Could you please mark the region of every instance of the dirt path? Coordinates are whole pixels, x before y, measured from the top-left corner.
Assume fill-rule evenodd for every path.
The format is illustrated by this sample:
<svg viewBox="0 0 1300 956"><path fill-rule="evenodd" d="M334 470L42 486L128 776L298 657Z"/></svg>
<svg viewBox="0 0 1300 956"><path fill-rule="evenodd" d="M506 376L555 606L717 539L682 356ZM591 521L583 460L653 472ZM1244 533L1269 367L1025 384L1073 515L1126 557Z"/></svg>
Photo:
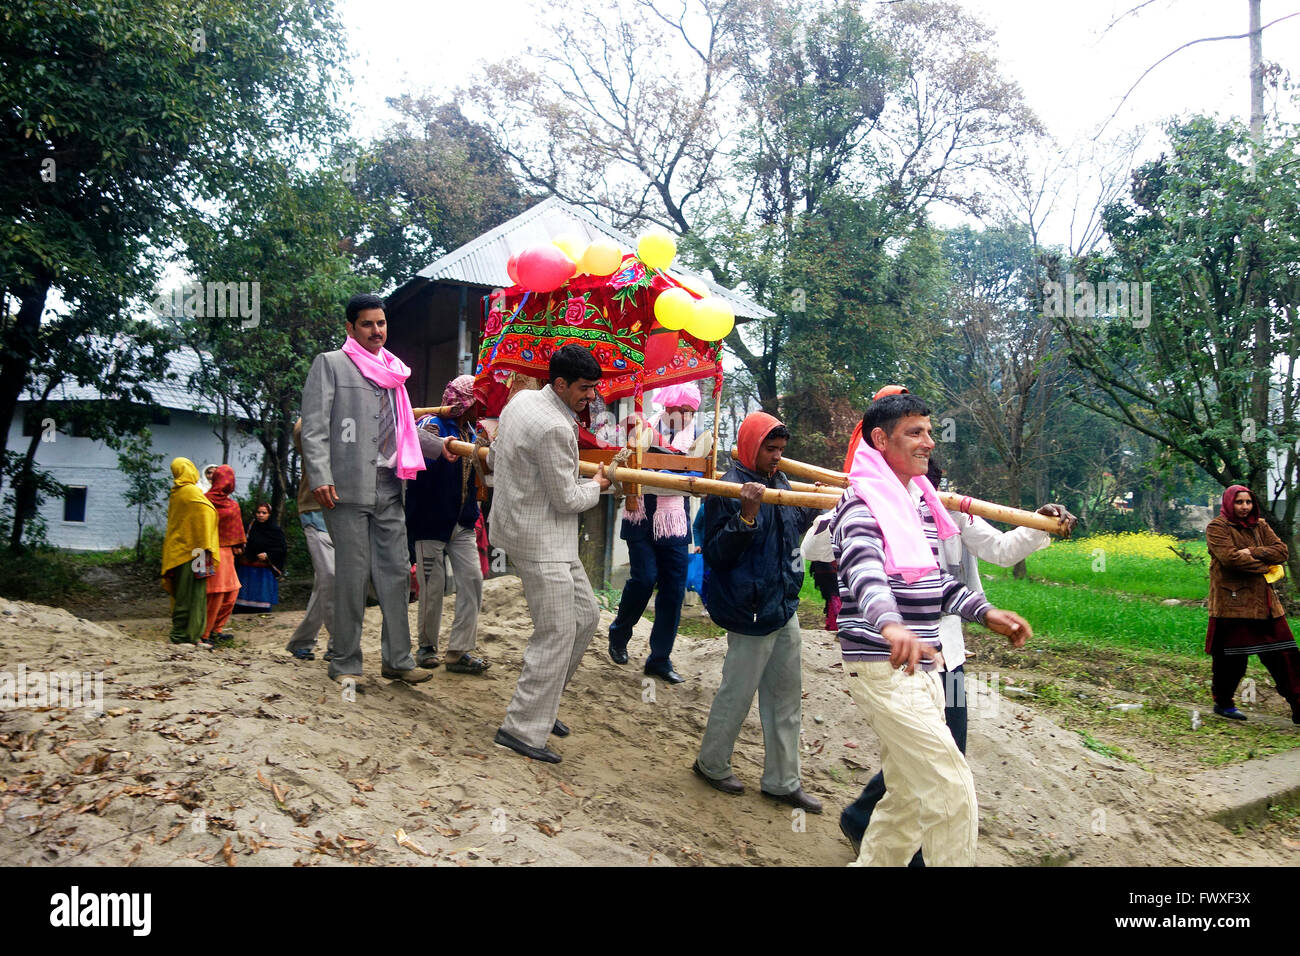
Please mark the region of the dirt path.
<svg viewBox="0 0 1300 956"><path fill-rule="evenodd" d="M763 749L756 711L742 730L734 767L749 790L735 799L708 789L689 772L721 670L724 645L716 639L680 637L674 663L691 680L677 687L644 683L638 667L612 665L598 633L560 709L574 734L555 743L565 762L541 767L491 744L513 688L530 626L515 578L487 582L479 648L494 665L481 679L436 671L433 681L413 687L378 680L378 609L368 610L363 643L371 689L350 703L326 677L324 662L296 662L281 649L299 613L236 619L237 647L214 651L164 644L167 622L157 617L95 625L61 610L0 602L0 652L6 671L103 671L103 717L61 707L0 712L0 863L7 864L401 864L723 864L844 865L851 857L836 817L878 765L877 742L841 685L838 649L829 633L804 631L804 787L823 798L829 813L802 819L757 794ZM1100 756L1021 700L980 696L975 692L969 750L981 804L980 863L987 865L1080 864L1291 864L1296 852L1249 831L1237 834L1199 814L1189 780ZM641 622L631 649L643 653L649 624Z"/></svg>

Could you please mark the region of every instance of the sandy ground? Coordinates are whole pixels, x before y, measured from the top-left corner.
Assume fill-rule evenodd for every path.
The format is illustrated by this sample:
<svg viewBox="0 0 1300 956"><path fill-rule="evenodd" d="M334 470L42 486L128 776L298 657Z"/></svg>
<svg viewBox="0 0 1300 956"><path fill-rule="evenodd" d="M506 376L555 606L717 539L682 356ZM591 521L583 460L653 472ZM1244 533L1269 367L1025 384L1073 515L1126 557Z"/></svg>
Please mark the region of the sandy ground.
<svg viewBox="0 0 1300 956"><path fill-rule="evenodd" d="M565 758L559 766L534 763L491 744L517 677L531 625L515 578L487 582L478 649L494 666L481 678L436 671L432 681L412 687L379 679L379 609L367 611L364 639L369 690L349 702L326 676L324 662L296 662L282 648L301 612L236 618L237 648L212 650L165 644L166 622L158 618L94 624L59 609L0 601L0 666L6 671L103 671L103 715L59 706L0 710L0 864L277 865L364 864L844 865L852 856L836 818L878 765L878 743L841 684L838 648L826 631L804 631L803 785L826 803L826 815L804 817L758 794L763 742L755 708L741 733L734 765L748 792L733 798L707 788L690 771L721 669L724 640L681 636L673 660L689 682L675 687L647 682L636 665L614 666L603 650L607 613L559 712L574 734L551 743ZM1100 756L1019 700L974 692L969 751L981 805L979 863L986 865L1293 864L1297 848L1267 846L1249 830L1237 835L1202 814L1197 800L1210 778L1151 772ZM644 654L649 623L641 622L631 650Z"/></svg>

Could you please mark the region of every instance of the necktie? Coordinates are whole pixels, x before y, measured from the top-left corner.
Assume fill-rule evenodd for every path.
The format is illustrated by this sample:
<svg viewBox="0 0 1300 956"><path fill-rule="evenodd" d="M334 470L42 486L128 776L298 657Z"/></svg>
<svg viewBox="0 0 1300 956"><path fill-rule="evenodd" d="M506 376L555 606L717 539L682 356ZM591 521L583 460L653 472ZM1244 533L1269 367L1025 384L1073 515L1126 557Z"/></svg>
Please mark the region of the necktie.
<svg viewBox="0 0 1300 956"><path fill-rule="evenodd" d="M381 404L378 449L380 457L386 462L391 461L396 451L394 421L394 416L391 403L391 394L389 390L384 390L381 400Z"/></svg>

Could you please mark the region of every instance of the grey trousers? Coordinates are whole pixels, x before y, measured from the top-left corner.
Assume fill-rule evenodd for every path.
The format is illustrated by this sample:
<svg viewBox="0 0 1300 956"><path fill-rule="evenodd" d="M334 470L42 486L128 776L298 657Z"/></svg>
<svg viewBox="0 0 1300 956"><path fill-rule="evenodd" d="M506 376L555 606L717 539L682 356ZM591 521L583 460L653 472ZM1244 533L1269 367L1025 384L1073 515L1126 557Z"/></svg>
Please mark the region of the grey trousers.
<svg viewBox="0 0 1300 956"><path fill-rule="evenodd" d="M545 745L558 713L563 691L574 674L599 622L599 607L581 562L538 562L515 560L534 627L525 652L522 669L501 729L530 746L541 748Z"/></svg>
<svg viewBox="0 0 1300 956"><path fill-rule="evenodd" d="M454 619L448 638L448 653L453 656L459 656L474 649L476 642L476 631L483 590L483 579L474 530L457 524L447 542L430 539L415 541L416 565L420 576L418 644L421 653L437 653L445 589L444 552L449 557L456 587Z"/></svg>
<svg viewBox="0 0 1300 956"><path fill-rule="evenodd" d="M290 637L286 649L291 652L300 649L313 650L322 625L332 632L335 588L335 550L330 534L309 526L304 526L304 535L314 571L313 586L304 618Z"/></svg>
<svg viewBox="0 0 1300 956"><path fill-rule="evenodd" d="M333 623L330 629L335 657L328 663L329 676L362 674L361 634L367 594L367 583L372 581L383 618L381 645L384 667L398 670L413 669L409 622L409 569L401 483L391 469L378 469L375 506L363 506L341 502L324 511L326 523L335 547L336 571Z"/></svg>
<svg viewBox="0 0 1300 956"><path fill-rule="evenodd" d="M765 754L761 788L764 792L780 795L793 792L800 787L799 739L801 722L801 640L797 613L780 629L764 636L752 636L728 631L728 649L724 662L721 682L711 707L698 758L700 769L711 778L721 780L732 774L731 760L736 740L757 691Z"/></svg>

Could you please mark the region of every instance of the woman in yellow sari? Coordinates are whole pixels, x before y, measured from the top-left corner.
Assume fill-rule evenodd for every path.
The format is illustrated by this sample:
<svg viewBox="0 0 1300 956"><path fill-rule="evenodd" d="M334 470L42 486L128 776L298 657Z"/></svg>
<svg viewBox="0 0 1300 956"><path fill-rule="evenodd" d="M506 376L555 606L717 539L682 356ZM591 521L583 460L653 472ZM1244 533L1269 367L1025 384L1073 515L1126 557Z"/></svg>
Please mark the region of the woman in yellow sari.
<svg viewBox="0 0 1300 956"><path fill-rule="evenodd" d="M162 557L162 580L164 588L172 595L172 627L170 637L172 643L196 643L202 638L206 622L207 591L206 580L214 571L220 552L215 508L198 487L198 472L194 462L179 456L170 463L173 479Z"/></svg>

